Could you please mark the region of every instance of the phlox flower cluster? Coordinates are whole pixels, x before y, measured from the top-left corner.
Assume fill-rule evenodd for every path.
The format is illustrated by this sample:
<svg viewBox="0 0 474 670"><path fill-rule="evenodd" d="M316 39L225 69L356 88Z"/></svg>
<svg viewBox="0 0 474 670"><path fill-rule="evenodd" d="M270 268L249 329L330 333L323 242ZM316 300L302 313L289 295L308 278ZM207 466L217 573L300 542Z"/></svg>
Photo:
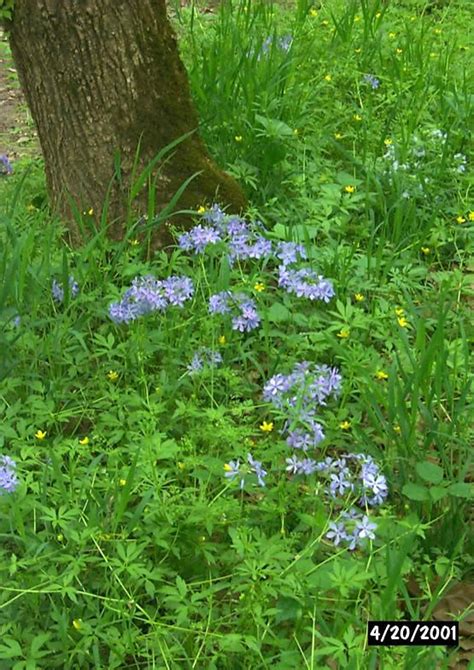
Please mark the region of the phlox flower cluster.
<svg viewBox="0 0 474 670"><path fill-rule="evenodd" d="M137 277L132 281L132 285L125 293L121 301L109 305L109 316L116 323L128 323L146 314L158 311L163 311L170 306L183 307L185 302L193 296L194 287L190 278L182 276L171 276L164 280L159 280L151 275Z"/></svg>
<svg viewBox="0 0 474 670"><path fill-rule="evenodd" d="M363 78L363 82L368 85L374 90L376 90L380 85L380 81L373 75L369 74L365 74Z"/></svg>
<svg viewBox="0 0 474 670"><path fill-rule="evenodd" d="M225 291L212 295L209 300L209 312L212 314L232 314L232 328L241 332L248 332L258 327L260 323L260 319L256 307L255 302L244 293L233 293L230 291Z"/></svg>
<svg viewBox="0 0 474 670"><path fill-rule="evenodd" d="M218 352L208 348L200 348L194 355L187 367L188 374L193 375L203 371L206 368L213 368L222 363L222 355Z"/></svg>
<svg viewBox="0 0 474 670"><path fill-rule="evenodd" d="M347 546L349 550L353 550L362 544L365 539L375 539L375 532L377 525L373 522L371 522L368 516L355 509L341 513L339 522L329 522L329 530L326 534L326 538L330 540L337 546L342 542Z"/></svg>
<svg viewBox="0 0 474 670"><path fill-rule="evenodd" d="M18 484L18 480L16 474L16 462L8 456L0 456L0 493L11 493L15 491Z"/></svg>
<svg viewBox="0 0 474 670"><path fill-rule="evenodd" d="M245 461L241 464L239 459L230 462L224 466L225 472L225 477L231 480L239 478L240 482L239 486L242 491L246 483L246 478L253 475L256 476L258 485L265 487L265 476L267 475L267 471L263 467L261 462L254 459L250 453L248 453L246 463Z"/></svg>
<svg viewBox="0 0 474 670"><path fill-rule="evenodd" d="M63 284L54 279L52 283L51 290L52 295L54 300L59 303L63 302L64 298L64 288ZM72 275L68 279L70 293L72 297L76 297L79 292L79 286Z"/></svg>
<svg viewBox="0 0 474 670"><path fill-rule="evenodd" d="M286 289L288 293L292 293L299 297L303 297L312 300L321 300L328 303L335 294L332 284L322 276L308 268L302 268L298 270L291 269L284 265L279 266L279 277L278 282L279 286Z"/></svg>
<svg viewBox="0 0 474 670"><path fill-rule="evenodd" d="M7 155L2 154L4 155L0 155L0 175L9 175L13 173L13 168L7 156Z"/></svg>

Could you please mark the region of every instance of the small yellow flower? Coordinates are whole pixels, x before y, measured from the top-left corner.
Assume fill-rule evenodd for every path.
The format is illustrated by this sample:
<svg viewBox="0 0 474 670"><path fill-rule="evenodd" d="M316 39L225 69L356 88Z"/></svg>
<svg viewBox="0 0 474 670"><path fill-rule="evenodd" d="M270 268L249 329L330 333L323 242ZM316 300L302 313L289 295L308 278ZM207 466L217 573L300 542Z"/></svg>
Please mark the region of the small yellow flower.
<svg viewBox="0 0 474 670"><path fill-rule="evenodd" d="M460 215L456 218L456 222L459 224L461 224L465 223L466 219L462 216Z"/></svg>
<svg viewBox="0 0 474 670"><path fill-rule="evenodd" d="M119 376L117 372L112 370L110 370L107 374L108 379L113 382L115 382L118 378Z"/></svg>
<svg viewBox="0 0 474 670"><path fill-rule="evenodd" d="M299 130L300 129L296 128L294 129L293 130L293 135L298 136L299 134Z"/></svg>
<svg viewBox="0 0 474 670"><path fill-rule="evenodd" d="M360 15L356 15L354 18L354 22L360 22L361 18Z"/></svg>
<svg viewBox="0 0 474 670"><path fill-rule="evenodd" d="M347 327L345 327L341 329L337 335L337 337L341 338L342 339L348 338L350 335L350 329Z"/></svg>
<svg viewBox="0 0 474 670"><path fill-rule="evenodd" d="M387 146L387 147L392 145L393 144L393 140L390 138L386 138L384 141L384 145Z"/></svg>
<svg viewBox="0 0 474 670"><path fill-rule="evenodd" d="M58 542L62 542L64 539L64 537L62 533L58 534L56 538Z"/></svg>
<svg viewBox="0 0 474 670"><path fill-rule="evenodd" d="M436 58L437 55L436 52L430 52L429 56L431 57L429 58Z"/></svg>
<svg viewBox="0 0 474 670"><path fill-rule="evenodd" d="M129 240L129 244L132 246L138 246L139 244L139 240L136 238Z"/></svg>
<svg viewBox="0 0 474 670"><path fill-rule="evenodd" d="M348 185L344 187L345 192L346 192L350 194L354 193L356 189L356 187L352 185Z"/></svg>
<svg viewBox="0 0 474 670"><path fill-rule="evenodd" d="M431 249L428 247L423 247L425 246L421 247L421 252L425 255L429 255L431 253Z"/></svg>
<svg viewBox="0 0 474 670"><path fill-rule="evenodd" d="M361 52L361 48L357 48L354 50L356 54L360 54Z"/></svg>
<svg viewBox="0 0 474 670"><path fill-rule="evenodd" d="M177 463L178 469L182 470L181 471L185 469L185 464L181 461Z"/></svg>
<svg viewBox="0 0 474 670"><path fill-rule="evenodd" d="M396 33L394 32L390 32L389 31L388 36L391 39L395 39L396 35Z"/></svg>
<svg viewBox="0 0 474 670"><path fill-rule="evenodd" d="M411 16L410 19L412 21L416 21L417 17L418 16Z"/></svg>
<svg viewBox="0 0 474 670"><path fill-rule="evenodd" d="M84 438L79 440L79 443L82 445L88 445L90 441L88 437L86 435Z"/></svg>
<svg viewBox="0 0 474 670"><path fill-rule="evenodd" d="M349 430L351 426L351 425L350 421L346 420L343 420L339 425L340 429L345 430Z"/></svg>
<svg viewBox="0 0 474 670"><path fill-rule="evenodd" d="M439 28L435 28L434 31L435 34L440 35L442 32L443 31Z"/></svg>
<svg viewBox="0 0 474 670"><path fill-rule="evenodd" d="M402 317L405 315L405 311L403 308L399 307L397 308L395 308L395 313L398 317Z"/></svg>
<svg viewBox="0 0 474 670"><path fill-rule="evenodd" d="M387 380L389 376L385 371L381 370L377 370L375 373L375 377L380 380Z"/></svg>
<svg viewBox="0 0 474 670"><path fill-rule="evenodd" d="M339 140L343 138L345 136L339 132L337 132L334 134L334 138L337 140Z"/></svg>
<svg viewBox="0 0 474 670"><path fill-rule="evenodd" d="M218 344L222 346L226 344L226 339L225 335L222 335L218 337Z"/></svg>
<svg viewBox="0 0 474 670"><path fill-rule="evenodd" d="M359 293L355 293L354 296L356 302L361 302L365 300L365 296L363 294Z"/></svg>
<svg viewBox="0 0 474 670"><path fill-rule="evenodd" d="M329 21L328 20L324 20L321 22L323 26L327 26L329 25Z"/></svg>
<svg viewBox="0 0 474 670"><path fill-rule="evenodd" d="M353 116L353 120L358 122L362 121L362 116L358 114L354 114Z"/></svg>
<svg viewBox="0 0 474 670"><path fill-rule="evenodd" d="M401 428L399 424L394 424L393 427L394 432L398 434L402 433L401 432Z"/></svg>
<svg viewBox="0 0 474 670"><path fill-rule="evenodd" d="M399 48L396 49L396 54L399 55L401 55L403 53L403 49Z"/></svg>
<svg viewBox="0 0 474 670"><path fill-rule="evenodd" d="M404 328L408 327L409 323L407 319L406 318L402 316L403 317L398 317L398 319L397 320L400 327Z"/></svg>
<svg viewBox="0 0 474 670"><path fill-rule="evenodd" d="M234 139L235 139L235 141L239 143L242 142L243 138L241 135L236 135Z"/></svg>
<svg viewBox="0 0 474 670"><path fill-rule="evenodd" d="M198 215L199 213L200 215L205 213L206 212L206 208L202 205L200 206L199 207L197 211Z"/></svg>
<svg viewBox="0 0 474 670"><path fill-rule="evenodd" d="M232 471L232 466L229 465L231 464L225 463L223 467L226 472L228 472Z"/></svg>
<svg viewBox="0 0 474 670"><path fill-rule="evenodd" d="M126 479L122 478L119 480L119 484L122 488L123 487L125 486L127 482Z"/></svg>
<svg viewBox="0 0 474 670"><path fill-rule="evenodd" d="M265 286L264 283L260 282L257 282L254 286L254 290L258 292L262 292L265 290Z"/></svg>
<svg viewBox="0 0 474 670"><path fill-rule="evenodd" d="M330 82L332 80L332 76L329 74L328 74L324 76L324 80L328 82Z"/></svg>
<svg viewBox="0 0 474 670"><path fill-rule="evenodd" d="M47 434L46 432L41 430L37 430L36 434L35 432L35 437L39 440L43 440L45 439Z"/></svg>
<svg viewBox="0 0 474 670"><path fill-rule="evenodd" d="M259 427L262 432L270 432L272 431L274 426L273 422L269 422L263 421L263 422Z"/></svg>
<svg viewBox="0 0 474 670"><path fill-rule="evenodd" d="M470 222L474 222L474 211L470 210L472 211L469 211L468 215L468 219Z"/></svg>
<svg viewBox="0 0 474 670"><path fill-rule="evenodd" d="M74 619L72 622L73 627L77 630L80 630L82 627L82 619Z"/></svg>
<svg viewBox="0 0 474 670"><path fill-rule="evenodd" d="M382 14L380 11L375 14L375 18L379 18L383 15Z"/></svg>
<svg viewBox="0 0 474 670"><path fill-rule="evenodd" d="M37 210L37 208L31 203L26 207L27 211L32 212Z"/></svg>
<svg viewBox="0 0 474 670"><path fill-rule="evenodd" d="M318 15L318 14L317 10L313 8L314 9L311 9L309 13L312 18L316 18Z"/></svg>

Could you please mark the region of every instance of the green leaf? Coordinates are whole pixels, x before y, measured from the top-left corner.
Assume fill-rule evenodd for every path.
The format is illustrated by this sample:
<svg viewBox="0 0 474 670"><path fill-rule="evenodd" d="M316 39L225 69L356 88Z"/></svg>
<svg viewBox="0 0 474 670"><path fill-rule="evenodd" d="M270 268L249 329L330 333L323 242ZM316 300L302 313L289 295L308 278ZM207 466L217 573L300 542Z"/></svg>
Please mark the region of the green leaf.
<svg viewBox="0 0 474 670"><path fill-rule="evenodd" d="M430 499L429 491L426 487L411 483L403 485L402 494L408 498L412 500L419 501L426 501Z"/></svg>
<svg viewBox="0 0 474 670"><path fill-rule="evenodd" d="M415 468L417 473L423 480L433 484L438 484L442 481L443 477L443 469L439 466L435 464L428 461L423 461L425 462L417 463Z"/></svg>
<svg viewBox="0 0 474 670"><path fill-rule="evenodd" d="M472 484L461 482L457 482L459 483L454 483L449 486L447 490L450 495L463 498L470 499L474 498L474 487Z"/></svg>
<svg viewBox="0 0 474 670"><path fill-rule="evenodd" d="M16 639L10 638L3 638L2 642L0 645L0 657L4 659L18 657L22 656L22 650L20 645Z"/></svg>
<svg viewBox="0 0 474 670"><path fill-rule="evenodd" d="M271 306L267 313L268 320L271 322L276 323L290 320L290 312L282 303L274 302Z"/></svg>
<svg viewBox="0 0 474 670"><path fill-rule="evenodd" d="M447 495L448 495L448 492L446 488L441 486L434 486L429 489L429 494L434 503L435 502L439 501Z"/></svg>

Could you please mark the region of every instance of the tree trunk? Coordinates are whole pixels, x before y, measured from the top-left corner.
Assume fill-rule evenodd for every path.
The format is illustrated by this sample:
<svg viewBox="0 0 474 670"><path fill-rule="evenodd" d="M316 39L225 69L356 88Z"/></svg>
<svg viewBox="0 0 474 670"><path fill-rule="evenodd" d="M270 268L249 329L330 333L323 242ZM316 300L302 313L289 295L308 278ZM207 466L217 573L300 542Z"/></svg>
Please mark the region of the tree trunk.
<svg viewBox="0 0 474 670"><path fill-rule="evenodd" d="M139 146L141 169L174 139L198 128L198 120L191 99L186 73L179 56L176 40L166 14L166 0L15 0L13 20L9 26L11 48L25 96L36 124L44 157L48 190L53 208L67 220L73 242L78 238L77 222L71 215L71 198L81 212L93 209L95 218L99 216L116 169L117 151L120 157L121 179L115 178L111 188L108 221L111 238L118 239L122 237L133 164ZM236 213L245 206L245 198L238 184L212 162L202 141L196 132L175 148L171 158L160 170L157 183L157 210L167 204L180 185L195 172L202 171L189 185L179 203L180 208L191 208L217 200ZM137 196L136 212L142 214L147 211L145 190ZM169 240L169 234L162 227L155 238L159 247Z"/></svg>

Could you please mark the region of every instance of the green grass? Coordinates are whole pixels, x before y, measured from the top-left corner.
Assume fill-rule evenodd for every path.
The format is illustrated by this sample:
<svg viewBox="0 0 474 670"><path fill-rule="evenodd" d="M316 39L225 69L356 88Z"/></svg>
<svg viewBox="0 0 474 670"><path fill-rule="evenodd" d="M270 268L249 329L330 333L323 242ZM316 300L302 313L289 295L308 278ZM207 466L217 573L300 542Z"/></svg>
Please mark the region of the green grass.
<svg viewBox="0 0 474 670"><path fill-rule="evenodd" d="M15 459L19 486L0 498L0 667L15 670L38 668L276 669L447 669L454 658L464 668L462 653L439 647L367 648L366 627L368 619L432 619L453 583L472 584L472 413L473 204L469 130L472 111L472 36L466 33L470 13L464 2L327 2L318 8L303 0L290 6L235 0L212 15L190 7L176 11L174 19L205 137L213 156L244 185L251 203L247 218L262 221L273 244L289 240L306 245L309 267L332 282L336 295L327 303L300 298L279 287L276 259L229 264L223 245L196 256L178 248L146 260L146 244L135 243L135 221L122 244L107 241L102 229L82 248L70 249L61 241L62 227L48 211L42 162L17 162L14 175L0 179L0 455ZM386 478L390 494L381 506L359 506L377 526L374 539L363 540L354 552L332 542L327 533L359 499L349 491L334 499L326 493L328 480L323 473L290 476L284 460L292 455L284 430L301 427L302 396L292 410L263 401L262 390L274 374L287 374L302 360L337 367L343 377L340 393L317 410L326 438L307 454L317 461L350 453L370 455ZM109 304L119 301L135 277L151 274L158 279L180 274L192 279L195 293L184 304L119 325L109 319ZM254 300L262 323L248 333L233 329L229 317L208 314L209 296L230 289ZM265 488L248 469L243 489L224 473L230 461L246 462L249 451L267 471ZM188 365L202 346L222 356L222 363L190 375ZM61 303L51 298L52 279L67 287L70 274L80 286L78 295L68 288ZM363 79L369 73L381 83L374 89ZM462 622L467 610L449 612ZM78 212L85 231L91 222Z"/></svg>

